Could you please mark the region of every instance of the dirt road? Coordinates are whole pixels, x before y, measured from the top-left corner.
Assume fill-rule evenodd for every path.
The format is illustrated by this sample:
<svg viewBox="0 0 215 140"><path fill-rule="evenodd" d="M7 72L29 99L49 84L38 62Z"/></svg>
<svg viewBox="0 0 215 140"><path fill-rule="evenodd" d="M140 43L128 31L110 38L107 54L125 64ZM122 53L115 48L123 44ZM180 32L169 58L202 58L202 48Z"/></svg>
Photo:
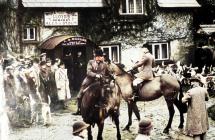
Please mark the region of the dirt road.
<svg viewBox="0 0 215 140"><path fill-rule="evenodd" d="M48 127L40 126L42 125L33 126L29 128L20 128L11 130L10 136L10 140L68 140L72 138L72 126L73 122L78 120L82 120L80 116L75 116L71 114L71 111L61 111L52 113L53 119L53 124ZM175 108L176 111L171 130L169 135L163 134L162 132L166 125L168 120L168 112L167 107L163 98L159 99L154 101L148 102L138 102L138 106L140 110L141 117L150 117L153 121L153 129L151 135L152 140L191 140L191 138L183 135L183 130L178 130L179 120L179 111ZM120 126L121 130L122 140L134 140L136 136L138 127L138 122L135 116L133 114L133 123L131 127L130 132L126 131L122 131L127 122L128 117L127 116L127 107L123 100L120 109ZM115 126L109 118L105 122L105 126L103 134L104 140L116 140L116 130ZM208 135L207 140L215 140L215 122L210 119L210 129L207 135ZM215 103L215 99L210 99L206 106L209 106ZM94 139L96 140L97 128L96 126L93 130ZM76 102L72 101L72 107L73 105L72 111L75 112L75 103ZM185 116L185 121L186 119L186 113Z"/></svg>

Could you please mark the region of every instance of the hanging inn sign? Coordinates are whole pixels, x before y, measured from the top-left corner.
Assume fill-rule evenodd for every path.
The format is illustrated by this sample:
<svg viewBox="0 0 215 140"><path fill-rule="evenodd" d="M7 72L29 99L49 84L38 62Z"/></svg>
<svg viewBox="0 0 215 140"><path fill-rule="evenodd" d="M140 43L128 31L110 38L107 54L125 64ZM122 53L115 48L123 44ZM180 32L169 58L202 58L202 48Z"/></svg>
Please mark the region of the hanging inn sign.
<svg viewBox="0 0 215 140"><path fill-rule="evenodd" d="M78 24L78 12L45 12L44 15L44 22L45 26L77 26Z"/></svg>

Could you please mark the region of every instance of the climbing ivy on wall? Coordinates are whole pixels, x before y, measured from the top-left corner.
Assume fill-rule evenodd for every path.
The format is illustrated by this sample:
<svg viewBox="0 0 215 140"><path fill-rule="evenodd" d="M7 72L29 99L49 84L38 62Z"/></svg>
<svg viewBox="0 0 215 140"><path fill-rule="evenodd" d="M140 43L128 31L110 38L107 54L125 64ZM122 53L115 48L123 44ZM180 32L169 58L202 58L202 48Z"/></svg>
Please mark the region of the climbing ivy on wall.
<svg viewBox="0 0 215 140"><path fill-rule="evenodd" d="M102 9L87 9L84 11L80 11L80 26L79 30L83 36L87 36L92 40L95 42L101 42L107 40L109 40L115 36L119 35L124 36L130 36L134 35L134 37L137 33L137 32L141 31L149 26L150 26L150 22L153 18L156 12L156 4L154 0L145 0L144 3L144 9L146 9L146 11L145 15L131 16L123 16L119 14L120 1L118 0L105 0L107 7L108 8Z"/></svg>
<svg viewBox="0 0 215 140"><path fill-rule="evenodd" d="M7 50L11 52L18 52L19 47L17 47L18 42L18 37L16 33L17 28L16 27L16 10L7 5L2 5L0 9L1 16L0 17L0 48Z"/></svg>

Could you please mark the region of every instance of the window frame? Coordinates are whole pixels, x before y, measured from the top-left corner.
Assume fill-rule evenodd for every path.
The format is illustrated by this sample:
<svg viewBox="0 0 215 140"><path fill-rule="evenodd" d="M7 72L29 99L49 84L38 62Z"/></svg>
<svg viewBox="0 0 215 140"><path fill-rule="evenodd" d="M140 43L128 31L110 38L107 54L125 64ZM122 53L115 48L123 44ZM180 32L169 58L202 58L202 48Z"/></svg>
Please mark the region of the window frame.
<svg viewBox="0 0 215 140"><path fill-rule="evenodd" d="M149 43L149 47L151 47L150 51L151 50L152 50L151 54L152 52L152 55L154 55L156 61L159 60L157 61L162 60L169 60L170 58L170 46L168 42L158 42L154 43ZM162 44L165 44L167 49L166 53L167 55L167 57L165 58L163 58L163 54L162 51L163 53L162 49L163 51ZM155 51L156 44L157 45L159 45L159 52L160 56L156 58Z"/></svg>
<svg viewBox="0 0 215 140"><path fill-rule="evenodd" d="M36 41L37 37L37 28L34 26L26 26L24 27L23 28L23 41ZM33 29L33 34L34 32L33 37L34 38L29 38L31 37L30 30ZM26 33L27 37L28 38L24 38L25 32L25 28L27 31Z"/></svg>
<svg viewBox="0 0 215 140"><path fill-rule="evenodd" d="M99 45L99 46L103 51L105 51L103 50L108 48L108 57L111 61L112 63L114 61L115 62L112 57L113 56L112 49L113 47L117 47L117 60L119 60L115 63L120 63L121 61L121 45L119 44L107 44L103 45Z"/></svg>
<svg viewBox="0 0 215 140"><path fill-rule="evenodd" d="M134 13L130 13L129 11L131 8L129 8L129 0L125 0L126 13L123 13L122 8L122 6L123 4L121 0L119 11L119 14L122 15L143 15L144 13L144 7L143 6L144 2L145 1L141 0L141 13L137 13L137 0L133 0L134 4L134 6L132 8L134 8Z"/></svg>

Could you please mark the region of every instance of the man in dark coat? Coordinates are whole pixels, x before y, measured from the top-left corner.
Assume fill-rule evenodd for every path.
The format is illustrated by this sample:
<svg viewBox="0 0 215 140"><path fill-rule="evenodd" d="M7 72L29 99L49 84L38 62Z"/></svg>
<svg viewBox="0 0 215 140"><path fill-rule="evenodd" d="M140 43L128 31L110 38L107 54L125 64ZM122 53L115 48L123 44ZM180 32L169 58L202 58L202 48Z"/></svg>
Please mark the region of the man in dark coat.
<svg viewBox="0 0 215 140"><path fill-rule="evenodd" d="M77 51L77 56L74 60L74 79L73 86L74 90L78 90L80 88L81 84L84 79L86 75L86 66L87 66L85 61L86 61L84 56L80 50L78 53Z"/></svg>
<svg viewBox="0 0 215 140"><path fill-rule="evenodd" d="M108 75L107 64L104 62L103 51L99 49L97 50L95 50L94 58L93 60L89 60L88 64L87 65L87 75L85 79L84 79L80 88L80 90L77 96L78 106L77 106L78 108L76 113L73 114L76 115L80 114L80 111L81 101L84 94L84 89L88 87L91 83L94 83L96 78L101 78L102 76L106 76Z"/></svg>

